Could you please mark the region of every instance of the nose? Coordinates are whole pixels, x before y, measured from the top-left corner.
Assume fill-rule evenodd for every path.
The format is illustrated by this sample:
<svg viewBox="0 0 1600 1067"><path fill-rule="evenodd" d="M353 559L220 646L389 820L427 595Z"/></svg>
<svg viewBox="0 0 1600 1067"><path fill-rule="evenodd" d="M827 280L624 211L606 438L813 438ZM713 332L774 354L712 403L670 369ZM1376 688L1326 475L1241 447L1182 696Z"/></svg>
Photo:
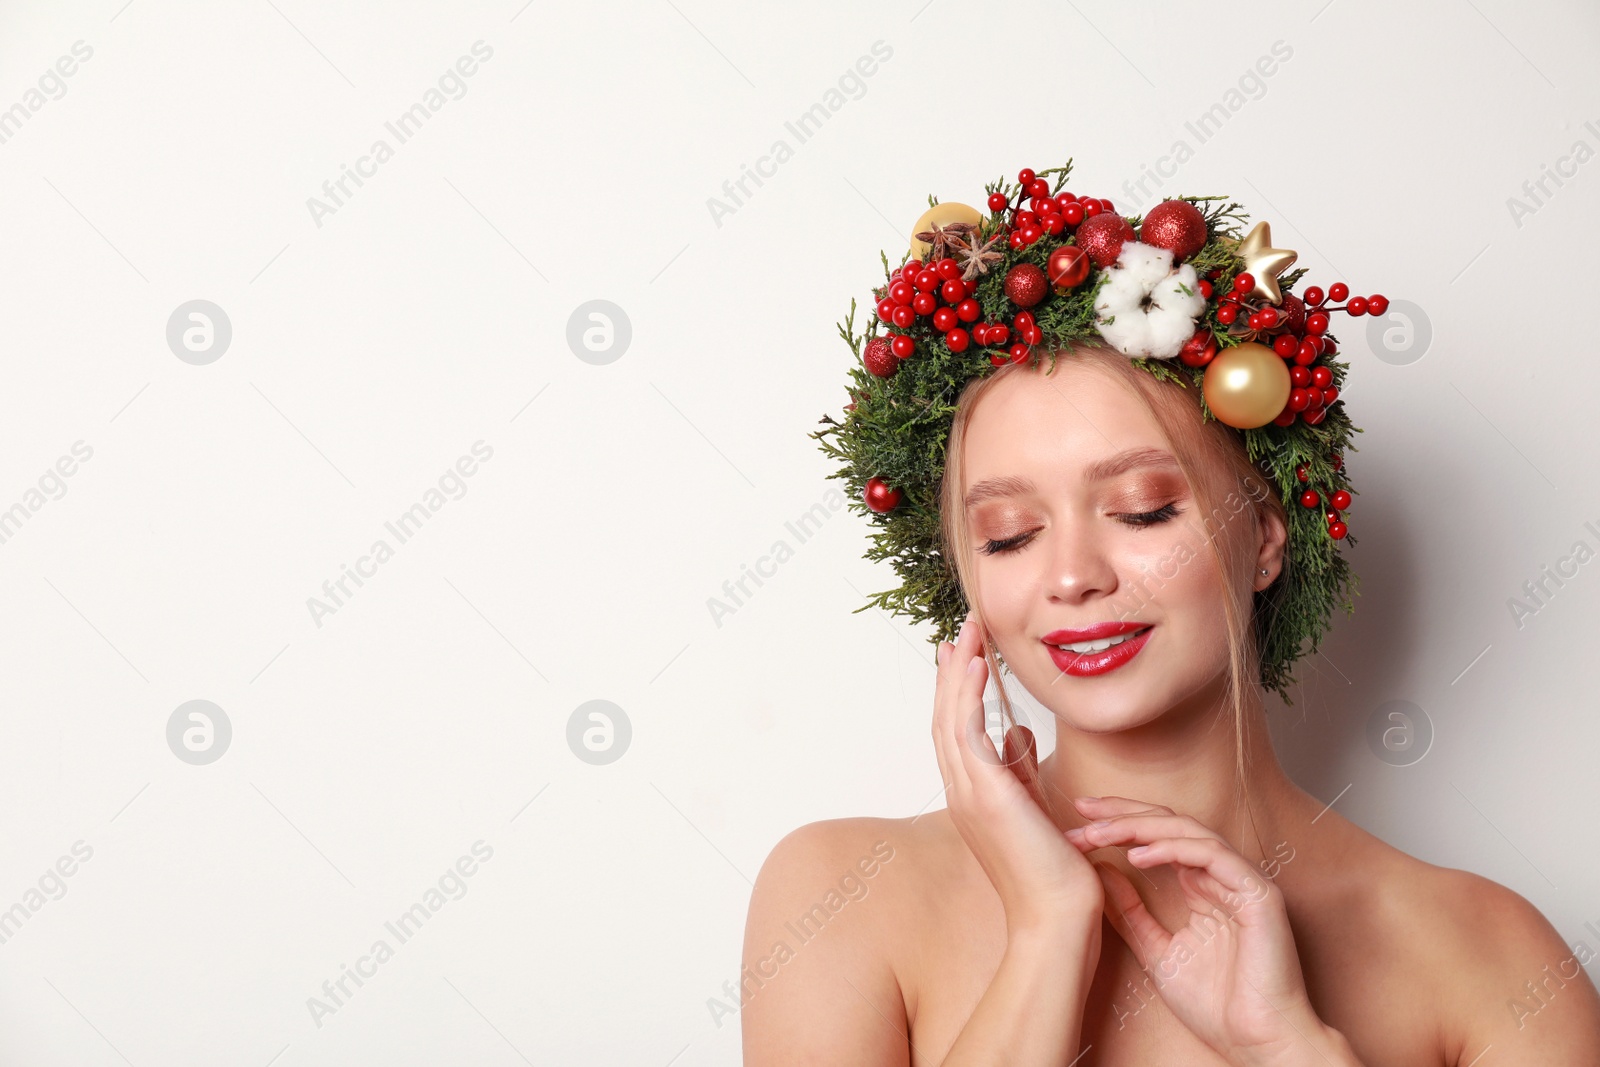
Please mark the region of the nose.
<svg viewBox="0 0 1600 1067"><path fill-rule="evenodd" d="M1045 584L1050 598L1056 602L1074 604L1113 595L1119 586L1116 568L1103 540L1090 524L1088 529L1081 525L1068 529L1057 527L1052 533L1048 563L1050 569Z"/></svg>

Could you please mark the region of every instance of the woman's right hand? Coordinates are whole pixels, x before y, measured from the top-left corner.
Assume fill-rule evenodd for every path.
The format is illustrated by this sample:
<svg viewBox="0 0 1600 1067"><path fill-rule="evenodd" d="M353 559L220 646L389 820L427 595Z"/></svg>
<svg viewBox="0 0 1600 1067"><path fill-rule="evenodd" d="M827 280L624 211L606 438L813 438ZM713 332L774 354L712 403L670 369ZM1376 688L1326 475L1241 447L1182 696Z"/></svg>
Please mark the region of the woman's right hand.
<svg viewBox="0 0 1600 1067"><path fill-rule="evenodd" d="M933 736L951 819L1002 899L1009 932L1073 929L1088 932L1097 946L1106 889L1095 866L1079 849L1066 840L1031 789L1023 762L1038 766L1030 730L1014 726L1006 738L1006 763L1002 762L985 733L983 695L988 674L981 623L970 615L954 644L939 642ZM1099 952L1085 964L1092 971Z"/></svg>

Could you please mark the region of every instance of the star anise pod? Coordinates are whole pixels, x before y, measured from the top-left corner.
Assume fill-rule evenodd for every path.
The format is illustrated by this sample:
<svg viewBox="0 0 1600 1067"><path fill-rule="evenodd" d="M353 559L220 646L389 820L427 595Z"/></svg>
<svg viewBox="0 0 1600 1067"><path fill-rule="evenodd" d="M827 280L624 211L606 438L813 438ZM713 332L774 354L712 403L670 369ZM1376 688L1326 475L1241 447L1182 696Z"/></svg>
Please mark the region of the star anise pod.
<svg viewBox="0 0 1600 1067"><path fill-rule="evenodd" d="M963 246L965 237L977 230L977 226L970 223L957 222L944 225L934 225L932 229L915 234L915 239L932 245L932 262L947 257L953 249Z"/></svg>
<svg viewBox="0 0 1600 1067"><path fill-rule="evenodd" d="M980 243L979 236L975 233L957 249L957 263L964 268L962 279L970 281L986 273L990 264L1004 260L1004 253L993 250L993 246L1002 239L1002 235L997 233L984 242Z"/></svg>

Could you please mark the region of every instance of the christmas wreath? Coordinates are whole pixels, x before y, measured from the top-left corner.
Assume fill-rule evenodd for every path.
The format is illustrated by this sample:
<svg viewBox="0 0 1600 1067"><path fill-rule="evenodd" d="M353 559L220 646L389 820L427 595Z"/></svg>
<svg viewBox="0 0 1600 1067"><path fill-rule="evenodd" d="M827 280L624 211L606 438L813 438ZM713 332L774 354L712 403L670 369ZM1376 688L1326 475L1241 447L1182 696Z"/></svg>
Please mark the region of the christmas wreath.
<svg viewBox="0 0 1600 1067"><path fill-rule="evenodd" d="M1293 661L1318 647L1336 605L1351 613L1357 582L1338 546L1355 543L1343 515L1353 499L1343 460L1355 432L1340 397L1347 369L1329 327L1332 313L1384 315L1387 298L1351 296L1345 283L1290 292L1305 270L1288 271L1297 253L1272 247L1270 226L1262 220L1242 234L1243 207L1220 196L1168 198L1141 217L1123 218L1110 201L1064 191L1073 164L1068 164L987 185L986 211L933 198L913 228L910 249L895 268L881 255L885 279L873 292L876 315L856 333L856 301L838 330L856 357L843 420L825 414L812 436L839 467L828 476L847 483L851 507L873 522L868 560L889 560L902 584L872 595L857 611L875 607L935 624L934 642L953 639L969 608L943 546L938 503L948 437L958 400L968 382L1008 363L1036 360L1068 344L1090 340L1115 348L1151 374L1197 390L1203 420L1215 419L1239 431L1248 453L1287 505L1290 566L1280 578L1261 651L1261 684L1287 699Z"/></svg>

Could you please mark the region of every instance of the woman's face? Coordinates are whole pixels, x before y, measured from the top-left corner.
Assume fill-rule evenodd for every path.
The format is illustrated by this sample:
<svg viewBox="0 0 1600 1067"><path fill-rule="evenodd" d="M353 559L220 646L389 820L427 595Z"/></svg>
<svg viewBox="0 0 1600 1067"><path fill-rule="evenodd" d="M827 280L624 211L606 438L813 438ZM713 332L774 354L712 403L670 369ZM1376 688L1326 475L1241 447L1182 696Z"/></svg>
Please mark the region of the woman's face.
<svg viewBox="0 0 1600 1067"><path fill-rule="evenodd" d="M1228 660L1222 581L1197 504L1156 422L1140 400L1105 371L1067 356L1048 374L1032 369L1009 374L981 398L966 427L963 479L971 557L977 574L979 611L1009 668L1042 704L1075 728L1096 732L1136 727L1184 704L1196 711L1216 705L1224 690ZM1238 533L1258 546L1253 507L1241 492L1218 511ZM1128 632L1086 646L1072 632L1103 626ZM1255 567L1277 572L1276 555ZM1108 640L1127 642L1099 651Z"/></svg>

